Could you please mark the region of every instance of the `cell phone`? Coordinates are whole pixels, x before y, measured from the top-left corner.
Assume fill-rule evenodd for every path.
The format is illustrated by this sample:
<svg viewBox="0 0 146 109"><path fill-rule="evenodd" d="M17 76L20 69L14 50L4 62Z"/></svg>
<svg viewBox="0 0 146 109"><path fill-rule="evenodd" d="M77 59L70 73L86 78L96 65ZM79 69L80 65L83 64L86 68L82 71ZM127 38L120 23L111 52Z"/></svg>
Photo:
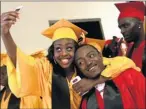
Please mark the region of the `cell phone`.
<svg viewBox="0 0 146 109"><path fill-rule="evenodd" d="M75 84L81 80L80 76L77 76L70 81L72 82L70 83ZM90 91L87 91L85 92L80 96L82 96L89 92Z"/></svg>
<svg viewBox="0 0 146 109"><path fill-rule="evenodd" d="M72 82L70 83L75 84L81 80L80 76L77 76L70 81Z"/></svg>
<svg viewBox="0 0 146 109"><path fill-rule="evenodd" d="M24 6L19 6L15 8L15 12L16 10L17 12L21 10L23 7Z"/></svg>

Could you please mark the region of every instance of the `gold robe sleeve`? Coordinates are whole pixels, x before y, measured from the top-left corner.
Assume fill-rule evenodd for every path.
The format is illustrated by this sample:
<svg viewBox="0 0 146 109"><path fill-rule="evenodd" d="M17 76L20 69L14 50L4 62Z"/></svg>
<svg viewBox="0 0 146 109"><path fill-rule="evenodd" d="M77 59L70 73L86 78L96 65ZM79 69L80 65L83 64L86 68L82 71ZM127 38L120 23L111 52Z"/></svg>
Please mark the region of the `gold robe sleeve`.
<svg viewBox="0 0 146 109"><path fill-rule="evenodd" d="M42 59L37 59L25 54L18 48L17 49L17 60L16 69L10 59L8 58L7 64L8 78L8 83L11 90L14 94L16 96L21 98L21 107L34 108L40 108L41 105L41 108L48 108L50 109L52 107L51 104L51 95L52 89L51 91L52 85L52 75L53 69L52 64L48 61L46 57L40 58ZM40 101L40 97L41 95L42 99ZM41 103L42 101L42 105Z"/></svg>
<svg viewBox="0 0 146 109"><path fill-rule="evenodd" d="M129 68L133 68L138 71L140 71L140 68L138 67L136 67L135 63L130 59L126 57L122 56L116 56L118 57L111 58L107 58L103 57L103 62L106 67L106 68L101 74L102 76L110 78L115 78L116 77L125 70Z"/></svg>
<svg viewBox="0 0 146 109"><path fill-rule="evenodd" d="M17 60L16 69L14 66L9 57L8 58L7 64L8 80L9 86L11 90L15 95L15 96L19 97L23 97L29 95L36 95L40 96L41 95L40 91L39 76L38 72L36 72L36 70L35 66L36 60L32 57L23 53L18 47L17 49Z"/></svg>

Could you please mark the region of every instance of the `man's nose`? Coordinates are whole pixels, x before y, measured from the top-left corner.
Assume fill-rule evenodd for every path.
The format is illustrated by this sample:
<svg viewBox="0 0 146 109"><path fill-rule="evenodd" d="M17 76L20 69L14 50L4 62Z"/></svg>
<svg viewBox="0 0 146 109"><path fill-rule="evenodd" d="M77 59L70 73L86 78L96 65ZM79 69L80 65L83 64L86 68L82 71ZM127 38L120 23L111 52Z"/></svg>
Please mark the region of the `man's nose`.
<svg viewBox="0 0 146 109"><path fill-rule="evenodd" d="M87 66L90 66L92 62L90 59L86 59Z"/></svg>
<svg viewBox="0 0 146 109"><path fill-rule="evenodd" d="M125 29L123 28L121 28L121 34L125 35L123 34L125 34Z"/></svg>

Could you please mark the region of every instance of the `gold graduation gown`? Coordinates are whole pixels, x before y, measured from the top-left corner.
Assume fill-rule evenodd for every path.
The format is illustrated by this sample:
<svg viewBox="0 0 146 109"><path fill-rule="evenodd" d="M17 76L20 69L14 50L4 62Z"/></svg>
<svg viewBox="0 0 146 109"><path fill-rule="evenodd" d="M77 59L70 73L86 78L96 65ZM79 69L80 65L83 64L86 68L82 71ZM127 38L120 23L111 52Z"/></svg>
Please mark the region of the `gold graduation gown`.
<svg viewBox="0 0 146 109"><path fill-rule="evenodd" d="M10 93L6 99L5 101L4 99L6 95L6 93L5 89L0 92L1 93L0 96L0 107L1 107L0 109L14 109L12 108L17 109L24 109L31 108L29 109L34 109L38 108L37 109L42 107L41 101L40 97L36 96L32 96L32 95L20 98L16 98L16 96L11 93Z"/></svg>
<svg viewBox="0 0 146 109"><path fill-rule="evenodd" d="M42 101L43 105L42 108L46 108L51 109L52 107L52 101L51 97L52 89L52 77L53 69L52 64L48 61L46 57L44 57L40 59L36 59L23 53L18 47L17 50L17 61L16 68L15 68L10 59L11 58L8 58L7 65L8 74L9 86L12 92L18 97L25 97L30 95L35 96L42 97ZM107 67L106 68L102 73L103 76L108 77L112 77L112 78L119 75L120 73L121 72L128 68L136 68L134 62L125 57L116 57L118 58L114 58L108 59L109 58L104 58L104 63ZM74 91L70 82L68 82L69 91L70 97L70 108L73 109L78 109L80 105L81 100L81 96L80 96Z"/></svg>
<svg viewBox="0 0 146 109"><path fill-rule="evenodd" d="M7 109L8 108L9 100L11 96L11 94L10 92L8 96L4 101L4 99L6 95L6 91L5 90L2 96L2 98L0 104L1 109Z"/></svg>

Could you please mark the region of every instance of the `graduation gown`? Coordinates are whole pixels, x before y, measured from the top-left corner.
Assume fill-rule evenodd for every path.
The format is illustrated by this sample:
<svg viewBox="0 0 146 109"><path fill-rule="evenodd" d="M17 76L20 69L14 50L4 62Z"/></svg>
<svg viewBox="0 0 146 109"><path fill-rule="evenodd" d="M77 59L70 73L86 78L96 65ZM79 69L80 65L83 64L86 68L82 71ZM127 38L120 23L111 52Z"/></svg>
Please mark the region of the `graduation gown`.
<svg viewBox="0 0 146 109"><path fill-rule="evenodd" d="M48 61L46 57L44 57L40 59L36 59L23 53L18 47L17 49L17 62L16 69L14 66L9 58L8 57L7 66L9 85L11 90L17 97L21 97L21 99L27 96L29 97L30 95L32 96L41 97L42 104L42 108L56 109L60 108L67 109L78 109L80 105L81 100L81 96L80 96L73 90L72 85L67 79L67 78L60 75L54 73L52 64ZM135 67L135 64L126 58L121 58L119 57L114 59L110 59L104 58L104 62L107 67L102 73L105 77L112 77L112 78L120 74L120 72L125 70L126 69L131 67ZM119 63L119 61L121 61L124 63ZM76 76L76 72L75 74L72 78ZM27 102L27 100L24 101Z"/></svg>
<svg viewBox="0 0 146 109"><path fill-rule="evenodd" d="M133 43L127 44L127 48L128 46L127 51L127 55L126 53L127 57L128 57L132 59L136 64L136 65L142 69L142 61L144 53L144 48L146 45L146 41L142 41L138 47L137 48L133 48ZM121 51L120 50L119 55L121 55Z"/></svg>
<svg viewBox="0 0 146 109"><path fill-rule="evenodd" d="M144 57L144 50L146 49L144 49L146 45L146 41L144 41L146 40L142 41L138 47L134 49L133 46L133 44L128 44L128 51L126 55L133 60L136 64L136 65L142 69L142 66L143 68L145 67L146 67L145 65L144 67L143 66ZM146 72L143 71L142 73L143 73L146 78Z"/></svg>
<svg viewBox="0 0 146 109"><path fill-rule="evenodd" d="M6 100L4 100L5 94L6 93L5 88L0 92L0 105L1 109L20 109L20 98L16 98L16 96L15 96L11 93L9 94Z"/></svg>
<svg viewBox="0 0 146 109"><path fill-rule="evenodd" d="M146 41L144 41L146 40L142 41L138 47L136 48L133 47L133 43L128 43L127 46L127 51L126 56L133 60L136 65L137 66L141 69L144 68L142 69L146 68L146 66L142 66L144 65L144 61L145 61L146 61L146 60L143 59L145 58L144 55L144 49L146 45ZM106 45L105 49L103 51L103 56L109 57L110 56L114 57L117 56L122 56L122 53L120 49L118 49L114 48L114 46L118 46L117 45L116 41L114 44L112 43L113 44L113 47L111 47L112 50L108 49L110 48L108 47L107 46L111 45L112 40L107 40L105 44ZM146 78L146 71L142 70L142 72ZM117 38L116 40L118 40Z"/></svg>
<svg viewBox="0 0 146 109"><path fill-rule="evenodd" d="M81 108L84 109L145 109L146 107L145 102L146 104L145 96L146 98L145 89L145 80L144 76L140 73L133 69L129 69L125 71L120 75L121 76L116 77L113 81L116 86L117 86L118 90L117 91L114 87L113 89L113 85L111 86L106 83L106 85L103 97L102 99L101 96L97 90L90 94L91 95L86 95L82 101Z"/></svg>

